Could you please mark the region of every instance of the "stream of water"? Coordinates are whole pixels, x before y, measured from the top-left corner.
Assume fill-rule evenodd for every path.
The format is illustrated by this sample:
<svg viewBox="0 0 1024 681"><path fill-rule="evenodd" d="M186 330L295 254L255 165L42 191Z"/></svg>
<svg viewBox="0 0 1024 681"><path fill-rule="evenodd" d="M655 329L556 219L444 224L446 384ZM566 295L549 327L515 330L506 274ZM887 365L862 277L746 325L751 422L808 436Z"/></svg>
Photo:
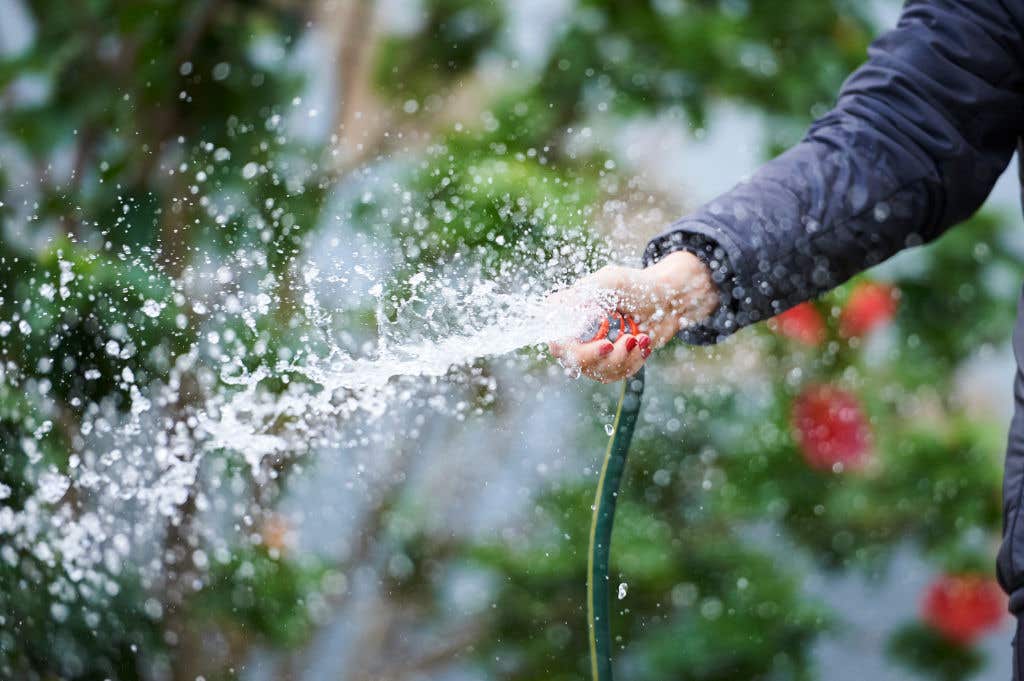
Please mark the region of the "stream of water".
<svg viewBox="0 0 1024 681"><path fill-rule="evenodd" d="M482 359L529 349L520 356L525 365L540 356L546 341L580 336L608 303L595 291L574 306L548 304L549 285L529 276L525 285L482 278L478 268L467 268L440 278L415 272L406 283L411 295L389 297L379 284L368 288L376 308L372 327L353 334L346 310L322 300L341 277L310 264L303 269L295 296L300 302L301 335L296 346L276 353L262 347L257 323L279 303L267 286L233 287L234 270L225 264L191 281L176 281L168 300L145 299L139 308L146 319L155 319L170 302L185 303L205 318L197 341L171 362L167 377L139 385L127 363L135 352L130 328L105 349L116 365L123 358L118 378L131 399L128 410L109 404L90 404L66 471L30 456L39 468L36 487L20 510L0 505L0 558L16 564L19 551L30 551L38 560L65 573L68 592L116 595L119 572L132 564L150 581L161 579L167 557L152 548L168 528L192 521L215 502L200 484L207 458L243 461L253 485L260 486L274 479L282 467L319 447L343 451L359 443L350 439L354 423L362 427L386 414L392 405L418 400L437 413L455 414L465 409L465 401L451 400L444 382L470 383L486 393L495 387L478 365ZM60 288L42 294L68 297L83 283L70 265L61 267ZM211 559L200 548L192 560L201 569ZM242 507L234 512L242 523L251 511ZM198 534L209 538L214 528L198 528ZM35 444L23 443L31 454Z"/></svg>

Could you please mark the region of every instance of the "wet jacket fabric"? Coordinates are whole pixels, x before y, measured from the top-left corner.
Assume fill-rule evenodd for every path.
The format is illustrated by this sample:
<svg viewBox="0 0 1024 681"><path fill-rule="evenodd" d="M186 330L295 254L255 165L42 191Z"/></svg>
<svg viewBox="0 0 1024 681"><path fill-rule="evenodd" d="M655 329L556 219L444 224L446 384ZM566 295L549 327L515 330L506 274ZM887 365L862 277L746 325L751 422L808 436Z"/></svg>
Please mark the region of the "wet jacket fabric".
<svg viewBox="0 0 1024 681"><path fill-rule="evenodd" d="M1024 135L1024 0L912 0L906 3L897 27L879 38L869 49L869 60L845 82L834 109L814 123L801 143L765 165L749 179L672 226L647 245L645 263L682 248L698 254L710 267L721 293L721 306L707 322L683 331L684 341L711 344L743 327L775 315L834 286L903 249L928 242L976 212L1005 168ZM1004 483L1004 536L997 562L998 579L1009 595L1011 612L1024 616L1024 520L1021 516L1024 470L1024 306L1023 298L1013 341L1018 367L1015 383L1015 411L1008 443Z"/></svg>

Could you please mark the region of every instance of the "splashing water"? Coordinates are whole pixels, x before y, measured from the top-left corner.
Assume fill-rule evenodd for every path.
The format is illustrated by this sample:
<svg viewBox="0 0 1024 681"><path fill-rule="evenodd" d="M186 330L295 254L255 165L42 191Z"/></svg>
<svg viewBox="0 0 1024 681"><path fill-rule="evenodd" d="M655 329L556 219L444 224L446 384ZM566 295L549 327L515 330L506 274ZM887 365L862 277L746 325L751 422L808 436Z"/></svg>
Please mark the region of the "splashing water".
<svg viewBox="0 0 1024 681"><path fill-rule="evenodd" d="M449 334L408 343L388 345L367 357L354 357L332 342L326 356L309 355L299 360L278 363L273 368L262 365L254 372L245 372L237 361L227 364L220 375L223 383L240 388L221 403L200 416L200 428L207 438L206 449L233 449L244 441L244 456L256 474L265 455L300 450L311 434L321 432L337 421L358 414L367 419L380 416L401 389L392 384L395 379L439 378L456 368L486 357L501 355L551 340L578 337L601 312L601 294L572 307L548 305L542 295L513 295L500 292L494 282L476 283L467 293L455 295L450 288L442 292L448 307L430 307L431 316L475 320ZM297 376L306 380L316 391L287 399L262 400L258 392L261 382L287 377L289 383ZM284 431L271 432L284 419L293 422ZM309 311L314 318L326 318L319 308Z"/></svg>
<svg viewBox="0 0 1024 681"><path fill-rule="evenodd" d="M354 423L365 424L383 416L395 402L405 402L431 382L468 376L492 392L495 386L472 370L477 361L564 338L578 337L610 303L603 292L589 292L575 305L549 305L546 298L550 288L534 277L525 285L482 279L478 268L467 267L439 278L418 271L405 281L413 295L388 299L379 281L368 290L376 302L376 340L359 342L346 326L345 311L323 305L317 289L348 281L344 276L325 276L316 265L307 264L292 296L299 301L303 325L296 348L271 352L259 323L283 304L274 292L277 281L266 275L246 291L235 275L246 263L234 262L201 272L188 272L161 297L149 291L139 297L136 331L179 308L174 325L183 331L198 323L197 340L171 360L165 381L140 382L131 366L140 349L128 326L102 348L106 368L87 368L81 375L86 383L113 377L128 399L128 410L106 401L84 405L85 414L65 471L46 463L35 440L21 442L36 472L35 487L19 508L0 504L0 558L15 566L22 552L64 573L67 592L114 595L120 587L116 577L132 565L150 585L162 579L168 562L199 569L209 561L200 549L185 558L157 550L160 535L196 522L193 515L218 504L199 484L207 467L215 477L225 457L244 460L254 485L272 483L282 463L317 448L346 449L355 443L345 435ZM60 260L60 292L42 286L40 293L47 300L65 299L88 287L71 262ZM215 527L197 526L191 529L212 546L226 546ZM127 251L120 255L156 273L147 254L131 256ZM54 423L48 419L37 427L37 440L50 432ZM443 393L423 401L444 412ZM12 327L31 334L27 319L13 319ZM247 334L256 352L247 354L241 336ZM236 513L244 521L254 512L245 507ZM0 488L0 499L9 497L12 490Z"/></svg>
<svg viewBox="0 0 1024 681"><path fill-rule="evenodd" d="M203 587L210 566L263 542L258 529L283 491L283 478L310 453L337 455L325 464L348 467L359 452L418 437L420 413L409 423L384 422L402 407L460 419L493 403L497 382L486 359L506 355L527 363L546 341L578 337L613 303L604 291L587 291L580 300L549 305L547 295L606 260L612 245L595 245L575 182L543 169L542 194L518 197L516 186L473 198L478 188L517 169L503 159L472 167L459 188L450 185L446 145L433 143L428 154L445 173L424 172L415 193L381 168L354 173L346 189L364 216L359 226L347 198L332 197L319 219L331 227L301 239L288 237L300 218L273 187L301 196L317 179L301 164L251 162L232 168L228 151L201 142L188 153L181 137L181 151L195 157L164 169L171 178L187 178L188 200L212 235L209 243L197 239L187 255L138 246L118 226L57 238L0 296L0 360L0 393L0 410L10 401L25 411L0 414L25 423L15 444L25 476L20 489L0 483L0 559L13 567L40 566L56 575L49 587L67 604L80 597L96 610L133 581L161 598L147 600L146 613L158 620L161 606ZM257 127L240 126L236 132L262 130L284 140L282 117L274 113ZM480 222L501 223L508 233L478 234ZM238 178L247 183L266 181L265 190L240 192ZM447 225L460 223L462 232L448 237ZM452 239L428 256L435 239ZM258 195L259 203L242 209L243 199ZM393 428L386 438L370 430ZM175 239L161 237L171 252ZM135 210L126 198L122 213Z"/></svg>

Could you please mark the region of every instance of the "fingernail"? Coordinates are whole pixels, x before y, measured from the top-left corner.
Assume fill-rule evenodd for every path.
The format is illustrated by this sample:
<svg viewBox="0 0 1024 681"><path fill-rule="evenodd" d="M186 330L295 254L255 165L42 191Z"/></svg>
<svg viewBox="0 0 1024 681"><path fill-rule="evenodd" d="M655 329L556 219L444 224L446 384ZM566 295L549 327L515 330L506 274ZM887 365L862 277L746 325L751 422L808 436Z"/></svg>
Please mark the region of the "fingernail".
<svg viewBox="0 0 1024 681"><path fill-rule="evenodd" d="M650 337L646 335L639 336L638 344L641 349L646 349L650 345L651 341Z"/></svg>
<svg viewBox="0 0 1024 681"><path fill-rule="evenodd" d="M635 337L631 337L627 339L625 345L627 353L631 351L637 346L637 341Z"/></svg>
<svg viewBox="0 0 1024 681"><path fill-rule="evenodd" d="M606 342L598 349L599 355L604 356L612 352L614 345L610 342Z"/></svg>
<svg viewBox="0 0 1024 681"><path fill-rule="evenodd" d="M641 351L642 357L645 359L649 357L653 350L649 347L645 347L641 349Z"/></svg>

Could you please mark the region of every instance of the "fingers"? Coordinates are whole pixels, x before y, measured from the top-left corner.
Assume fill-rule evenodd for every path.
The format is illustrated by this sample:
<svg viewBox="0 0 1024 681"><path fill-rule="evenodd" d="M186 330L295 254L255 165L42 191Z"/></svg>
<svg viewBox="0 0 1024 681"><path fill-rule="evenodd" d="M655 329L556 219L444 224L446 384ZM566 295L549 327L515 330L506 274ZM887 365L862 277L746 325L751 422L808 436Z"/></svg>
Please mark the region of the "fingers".
<svg viewBox="0 0 1024 681"><path fill-rule="evenodd" d="M638 371L652 351L651 339L645 333L638 336L626 334L616 340L614 344L605 340L579 344L569 344L558 348L562 353L562 357L578 369L582 374L599 381L607 383L623 379Z"/></svg>
<svg viewBox="0 0 1024 681"><path fill-rule="evenodd" d="M584 367L593 367L601 363L602 359L614 352L614 345L606 339L597 341L581 343L577 342L568 342L564 343L554 342L548 343L553 355L561 360L564 365L585 372Z"/></svg>
<svg viewBox="0 0 1024 681"><path fill-rule="evenodd" d="M606 383L616 381L628 375L627 371L633 357L637 355L636 350L637 340L633 335L625 334L615 342L613 351L605 358L594 366L590 371L583 369L584 373L592 378Z"/></svg>
<svg viewBox="0 0 1024 681"><path fill-rule="evenodd" d="M638 347L641 353L642 358L645 360L650 356L654 348L653 341L651 337L646 334L641 333L641 334L637 336L638 340Z"/></svg>

